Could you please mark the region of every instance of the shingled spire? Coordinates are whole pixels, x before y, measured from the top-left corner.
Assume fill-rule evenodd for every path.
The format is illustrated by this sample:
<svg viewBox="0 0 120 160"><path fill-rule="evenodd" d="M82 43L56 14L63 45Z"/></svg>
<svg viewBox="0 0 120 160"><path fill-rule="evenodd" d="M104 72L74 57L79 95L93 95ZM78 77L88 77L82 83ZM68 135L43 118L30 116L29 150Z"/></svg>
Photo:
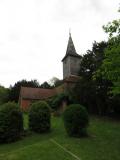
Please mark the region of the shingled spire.
<svg viewBox="0 0 120 160"><path fill-rule="evenodd" d="M69 33L69 38L66 52L66 55L69 55L74 54L72 55L76 54L75 46L74 45L71 35L71 33Z"/></svg>
<svg viewBox="0 0 120 160"><path fill-rule="evenodd" d="M69 38L67 47L66 54L62 60L63 61L67 56L71 56L80 57L80 55L76 53L76 50L71 36L71 33L69 31Z"/></svg>

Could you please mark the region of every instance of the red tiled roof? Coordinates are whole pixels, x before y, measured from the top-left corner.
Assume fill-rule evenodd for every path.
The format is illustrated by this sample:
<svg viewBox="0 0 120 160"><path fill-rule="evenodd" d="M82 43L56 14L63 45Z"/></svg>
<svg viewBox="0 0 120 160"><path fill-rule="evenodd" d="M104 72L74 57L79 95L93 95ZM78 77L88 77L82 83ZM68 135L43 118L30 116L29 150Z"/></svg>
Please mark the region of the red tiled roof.
<svg viewBox="0 0 120 160"><path fill-rule="evenodd" d="M51 97L55 95L56 95L56 90L54 89L50 89L36 88L25 87L21 87L21 89L20 94L21 98L28 99L46 99Z"/></svg>

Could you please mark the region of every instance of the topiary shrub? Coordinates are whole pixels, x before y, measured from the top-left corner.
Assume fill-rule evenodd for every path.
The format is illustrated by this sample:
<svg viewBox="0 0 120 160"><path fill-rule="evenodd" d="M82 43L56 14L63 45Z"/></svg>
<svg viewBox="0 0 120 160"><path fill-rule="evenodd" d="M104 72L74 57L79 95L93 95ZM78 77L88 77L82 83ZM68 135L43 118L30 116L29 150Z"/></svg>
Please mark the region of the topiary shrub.
<svg viewBox="0 0 120 160"><path fill-rule="evenodd" d="M51 123L50 124L51 118L50 108L49 105L44 101L39 101L34 103L33 103L30 108L29 113L29 126L30 130L35 132L42 133L50 131Z"/></svg>
<svg viewBox="0 0 120 160"><path fill-rule="evenodd" d="M3 143L15 141L21 137L21 133L23 132L23 118L22 113L17 105L18 104L16 104L12 102L9 102L1 106L0 111L0 143Z"/></svg>
<svg viewBox="0 0 120 160"><path fill-rule="evenodd" d="M87 127L89 122L88 113L85 107L84 107L79 104L71 104L71 106L70 104L64 112L63 115L64 125L67 132L69 136L78 137L87 136Z"/></svg>

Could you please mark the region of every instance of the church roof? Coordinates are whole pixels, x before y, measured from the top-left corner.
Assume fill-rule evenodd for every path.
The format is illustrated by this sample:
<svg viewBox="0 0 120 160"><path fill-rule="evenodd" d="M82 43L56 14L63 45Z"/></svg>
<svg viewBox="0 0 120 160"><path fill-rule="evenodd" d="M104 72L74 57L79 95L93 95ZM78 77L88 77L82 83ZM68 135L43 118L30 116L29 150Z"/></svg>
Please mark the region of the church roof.
<svg viewBox="0 0 120 160"><path fill-rule="evenodd" d="M71 32L69 35L68 45L67 46L66 54L62 60L62 61L68 56L81 57L80 55L76 53L76 50L71 36Z"/></svg>
<svg viewBox="0 0 120 160"><path fill-rule="evenodd" d="M21 98L27 99L31 99L35 100L39 99L43 100L41 99L46 99L51 97L55 95L56 95L56 90L54 89L49 89L37 88L25 87L21 87L21 89L20 94Z"/></svg>

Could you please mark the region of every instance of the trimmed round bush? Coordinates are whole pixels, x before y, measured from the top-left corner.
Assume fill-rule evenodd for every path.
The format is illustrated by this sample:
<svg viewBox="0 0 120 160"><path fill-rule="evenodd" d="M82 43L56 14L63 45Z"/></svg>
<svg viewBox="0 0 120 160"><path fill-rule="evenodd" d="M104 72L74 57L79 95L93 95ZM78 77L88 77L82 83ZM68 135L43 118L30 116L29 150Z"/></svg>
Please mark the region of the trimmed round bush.
<svg viewBox="0 0 120 160"><path fill-rule="evenodd" d="M18 105L12 102L9 102L5 104L0 107L0 143L6 143L15 141L20 138L23 131L23 118L22 113L19 108Z"/></svg>
<svg viewBox="0 0 120 160"><path fill-rule="evenodd" d="M50 130L51 124L50 120L51 122L51 117L50 108L48 104L44 101L38 101L34 103L33 103L30 108L29 115L29 126L30 130L36 132L40 133L49 132Z"/></svg>
<svg viewBox="0 0 120 160"><path fill-rule="evenodd" d="M69 105L66 109L63 114L64 125L67 132L69 136L78 137L87 136L87 127L89 122L88 113L85 107L84 107L79 104L72 104L70 105Z"/></svg>

